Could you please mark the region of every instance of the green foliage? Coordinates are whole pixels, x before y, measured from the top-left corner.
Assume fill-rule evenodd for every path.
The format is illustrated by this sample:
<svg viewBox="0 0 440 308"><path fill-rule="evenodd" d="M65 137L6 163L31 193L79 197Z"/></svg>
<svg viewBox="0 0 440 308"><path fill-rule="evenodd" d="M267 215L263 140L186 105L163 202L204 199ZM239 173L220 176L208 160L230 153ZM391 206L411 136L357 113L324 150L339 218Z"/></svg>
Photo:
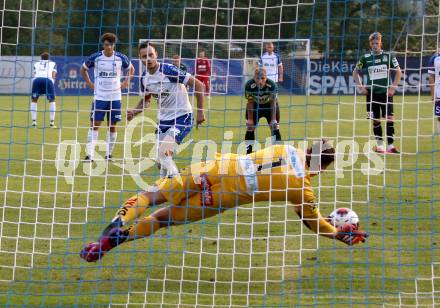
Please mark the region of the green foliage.
<svg viewBox="0 0 440 308"><path fill-rule="evenodd" d="M422 32L421 26L423 19L410 4L404 6L402 1L399 9L399 1L393 0L306 1L301 1L301 5L286 5L280 10L281 0L269 1L265 10L266 1L252 1L252 7L249 0L223 1L203 1L203 8L200 0L186 1L154 1L132 0L131 21L130 25L129 1L88 1L56 0L54 12L48 0L45 7L39 7L34 34L35 55L46 49L55 55L87 55L99 49L99 36L106 31L115 32L119 38L118 48L127 54L130 46L135 48L139 39L143 38L156 39L273 39L310 38L313 50L324 52L329 37L329 57L344 58L358 55L368 48L367 36L375 30L384 33L384 45L386 49L401 51L407 50L419 37L410 38L409 45L406 41L407 34ZM12 11L19 9L14 1L7 1L3 24L13 28L4 28L3 41L13 45L2 46L2 55L29 55L32 50L32 13L25 11ZM438 14L438 6L435 0L422 1L427 14ZM132 35L132 42L129 42L129 30ZM19 14L23 15L18 26ZM331 13L327 16L327 4Z"/></svg>

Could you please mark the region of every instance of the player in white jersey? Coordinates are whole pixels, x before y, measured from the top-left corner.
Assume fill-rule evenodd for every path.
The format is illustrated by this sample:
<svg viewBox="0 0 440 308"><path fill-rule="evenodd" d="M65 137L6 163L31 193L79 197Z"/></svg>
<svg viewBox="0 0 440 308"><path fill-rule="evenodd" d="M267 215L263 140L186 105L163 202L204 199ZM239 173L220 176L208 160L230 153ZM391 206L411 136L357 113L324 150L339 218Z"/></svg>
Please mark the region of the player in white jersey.
<svg viewBox="0 0 440 308"><path fill-rule="evenodd" d="M173 177L178 171L172 158L176 144L180 144L183 140L190 132L193 126L193 110L189 100L186 84L194 88L197 104L197 111L196 126L202 124L205 120L203 105L203 99L204 87L203 83L196 79L190 74L182 70L171 64L159 62L156 48L150 43L144 42L139 45L139 57L146 68L141 77L141 99L135 109L127 110L127 118L129 121L136 115L142 112L144 108L148 107L151 97L156 98L158 105L158 117L159 125L157 130L158 138L158 163L160 164L161 176Z"/></svg>
<svg viewBox="0 0 440 308"><path fill-rule="evenodd" d="M114 50L117 39L116 35L112 33L104 33L99 41L102 43L103 50L93 54L84 62L81 68L81 74L86 82L90 89L94 91L94 96L91 109L91 126L88 132L87 153L85 161L92 162L94 158L94 147L98 137L98 130L106 115L109 129L107 137L108 142L105 159L111 160L113 150L117 137L116 125L121 119L121 89L128 88L131 79L134 73L134 67L129 60L127 56ZM94 83L90 79L88 70L94 67ZM128 70L128 74L121 84L121 79L123 70Z"/></svg>
<svg viewBox="0 0 440 308"><path fill-rule="evenodd" d="M437 123L438 133L440 137L440 52L433 55L430 59L428 65L429 83L431 91L431 95L434 105L434 114L437 118Z"/></svg>
<svg viewBox="0 0 440 308"><path fill-rule="evenodd" d="M259 66L263 67L266 70L267 78L272 80L277 84L283 82L283 65L282 61L280 57L274 50L274 44L271 42L266 42L265 45L265 51L262 55L259 62ZM277 123L280 123L280 111L278 101L276 104L276 117Z"/></svg>
<svg viewBox="0 0 440 308"><path fill-rule="evenodd" d="M267 77L277 83L279 82L283 82L283 65L282 61L280 57L274 50L274 44L271 42L267 42L265 45L265 51L262 55L260 59L259 65L266 69Z"/></svg>
<svg viewBox="0 0 440 308"><path fill-rule="evenodd" d="M32 83L32 97L30 110L32 119L32 126L35 127L37 126L37 105L38 99L40 95L45 94L49 101L50 119L50 128L56 128L54 122L56 109L54 84L57 72L56 63L53 61L49 60L49 55L46 51L41 54L41 60L37 62L33 65L34 75Z"/></svg>

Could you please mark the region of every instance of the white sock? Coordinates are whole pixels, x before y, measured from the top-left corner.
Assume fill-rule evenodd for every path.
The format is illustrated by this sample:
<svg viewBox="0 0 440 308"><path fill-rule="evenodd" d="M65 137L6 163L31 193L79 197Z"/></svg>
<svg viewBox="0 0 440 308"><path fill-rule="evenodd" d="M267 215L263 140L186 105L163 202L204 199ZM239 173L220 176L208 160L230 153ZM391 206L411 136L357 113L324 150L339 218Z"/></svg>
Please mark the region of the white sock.
<svg viewBox="0 0 440 308"><path fill-rule="evenodd" d="M31 106L30 109L31 113L32 121L36 121L37 117L37 103L31 102Z"/></svg>
<svg viewBox="0 0 440 308"><path fill-rule="evenodd" d="M108 134L107 151L107 156L112 155L112 154L115 144L117 137L117 132L109 132Z"/></svg>
<svg viewBox="0 0 440 308"><path fill-rule="evenodd" d="M87 155L91 158L89 159L93 159L94 150L95 144L98 138L98 130L93 130L93 128L89 128L88 134L87 149Z"/></svg>
<svg viewBox="0 0 440 308"><path fill-rule="evenodd" d="M161 175L162 177L164 173L167 176L172 177L178 174L179 171L176 165L171 156L165 156L159 159L161 166L161 172L160 170Z"/></svg>
<svg viewBox="0 0 440 308"><path fill-rule="evenodd" d="M49 106L50 114L50 120L52 123L55 119L56 109L56 103L54 102L50 102Z"/></svg>
<svg viewBox="0 0 440 308"><path fill-rule="evenodd" d="M388 144L387 149L388 150L390 150L395 147L394 146L393 144Z"/></svg>
<svg viewBox="0 0 440 308"><path fill-rule="evenodd" d="M384 146L383 145L383 140L377 140L377 145L380 147Z"/></svg>

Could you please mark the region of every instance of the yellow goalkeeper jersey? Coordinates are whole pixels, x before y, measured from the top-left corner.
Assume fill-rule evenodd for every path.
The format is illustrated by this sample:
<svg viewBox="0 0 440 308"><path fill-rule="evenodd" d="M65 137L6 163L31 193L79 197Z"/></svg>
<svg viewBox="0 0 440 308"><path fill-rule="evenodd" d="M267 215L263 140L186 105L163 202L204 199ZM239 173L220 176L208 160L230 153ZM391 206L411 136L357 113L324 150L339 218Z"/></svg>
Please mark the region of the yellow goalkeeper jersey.
<svg viewBox="0 0 440 308"><path fill-rule="evenodd" d="M274 145L247 155L239 155L231 153L222 155L217 154L214 160L203 163L192 164L181 172L181 176L170 179L161 179L156 183L166 198L173 204L183 204L194 194L200 194L201 205L228 208L255 201L289 201L294 204L312 203L316 200L311 186L309 170L306 164L305 155L303 151L290 145Z"/></svg>

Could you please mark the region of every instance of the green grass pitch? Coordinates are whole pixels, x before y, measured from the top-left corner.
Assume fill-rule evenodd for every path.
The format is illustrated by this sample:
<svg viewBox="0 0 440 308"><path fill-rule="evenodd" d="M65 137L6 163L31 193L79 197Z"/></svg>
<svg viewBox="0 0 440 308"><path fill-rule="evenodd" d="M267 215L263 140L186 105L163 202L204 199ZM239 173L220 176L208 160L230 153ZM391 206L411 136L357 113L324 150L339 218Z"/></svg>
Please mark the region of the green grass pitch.
<svg viewBox="0 0 440 308"><path fill-rule="evenodd" d="M439 260L440 230L440 191L440 137L433 135L432 105L427 97L397 96L395 102L397 144L404 154L382 156L386 170L377 175L367 175L362 172L368 161L363 152L365 142L372 140L370 122L366 120L364 99L347 96L280 96L282 138L296 141L323 136L333 138L337 142L355 140L360 145L358 158L352 167L344 168L343 177L335 177L334 169L314 180L322 214L328 214L335 205L353 207L361 217L361 224L371 235L365 244L350 248L325 238L319 238L304 229L291 208L283 204L258 203L233 210L205 221L160 231L153 237L128 243L112 251L99 263L87 264L78 257L83 244L94 240L122 202L139 189L128 172L111 162L100 175L88 176L90 166L79 163L69 184L55 166L57 147L62 141L75 140L81 143L80 157L84 157L90 97L58 97L57 129L48 128L48 110L41 99L39 105L38 128L31 128L28 109L29 98L22 96L2 96L0 110L0 225L0 306L115 306L130 303L129 307L140 307L139 302L153 308L164 302L164 307L180 306L313 306L346 305L376 307L401 304L413 305L418 304L432 305L440 302L434 290L440 291L440 283L432 279L431 263ZM189 163L195 142L207 139L217 142L219 152L225 131L233 131L233 152L244 137L245 125L242 97L213 96L206 123L190 135L194 142L178 155L178 165ZM117 163L122 163L125 153L123 144L125 121L120 124L118 139L114 154ZM133 157L147 157L152 145L132 146ZM138 141L142 135L155 131L152 127L136 127L133 140ZM263 121L257 131L259 141L263 143L270 131ZM142 172L143 178L151 182L158 176L155 166ZM124 106L133 106L139 98L123 99ZM145 115L155 119L155 110L146 110ZM431 278L417 282L418 296L412 295L416 290L416 278ZM106 132L101 128L99 138L106 141ZM435 276L440 276L440 265Z"/></svg>

